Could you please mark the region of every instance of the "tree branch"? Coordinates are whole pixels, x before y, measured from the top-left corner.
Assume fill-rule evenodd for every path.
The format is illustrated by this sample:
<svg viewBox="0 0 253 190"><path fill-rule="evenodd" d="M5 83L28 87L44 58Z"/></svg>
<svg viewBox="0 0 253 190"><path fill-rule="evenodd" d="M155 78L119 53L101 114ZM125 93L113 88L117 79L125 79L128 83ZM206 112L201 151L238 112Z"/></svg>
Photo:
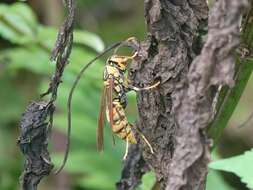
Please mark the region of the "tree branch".
<svg viewBox="0 0 253 190"><path fill-rule="evenodd" d="M217 107L217 112L214 119L210 125L208 132L208 134L214 141L214 148L217 144L224 129L227 125L236 107L239 102L240 98L244 91L252 73L253 69L252 59L253 55L253 31L253 0L250 1L250 8L244 19L241 27L241 42L240 46L237 50L238 52L237 56L236 71L234 79L235 81L235 87L231 88L226 87L222 88L221 95L220 95Z"/></svg>
<svg viewBox="0 0 253 190"><path fill-rule="evenodd" d="M170 173L166 190L193 189L203 189L205 184L205 177L207 173L207 166L209 159L209 149L210 145L204 131L210 122L213 114L212 103L214 96L212 90L214 86L225 85L232 87L234 84L234 71L235 63L234 50L239 46L240 40L240 35L239 26L243 11L248 5L247 0L220 0L215 3L214 8L210 11L209 22L209 28L208 37L200 55L195 58L188 73L186 81L181 83L181 87L177 88L178 96L174 98L174 105L173 109L178 126L176 137L176 146L172 161L169 167Z"/></svg>
<svg viewBox="0 0 253 190"><path fill-rule="evenodd" d="M175 134L177 130L177 126L172 111L174 91L175 87L181 83L180 81L185 78L191 61L200 50L202 46L201 34L206 26L208 8L205 0L184 0L180 1L164 0L145 0L145 14L148 30L148 38L142 44L137 58L130 69L129 75L135 86L146 86L154 83L157 79L161 80L161 84L158 89L139 93L137 98L140 120L137 126L147 138L155 150L155 154L151 154L145 143L139 137L138 140L143 150L143 157L153 171L155 171L157 180L159 181L162 189L165 189L168 178L170 172L168 168L172 158L175 147Z"/></svg>
<svg viewBox="0 0 253 190"><path fill-rule="evenodd" d="M240 1L220 0L216 2L210 14L209 23L209 30L207 40L203 48L203 42L202 37L205 32L208 10L207 5L205 0L184 0L180 1L164 0L145 0L145 14L148 30L148 38L141 45L137 58L133 64L129 73L129 78L133 81L135 86L146 86L152 84L157 79L161 80L160 88L152 91L139 92L137 97L140 120L137 126L147 138L152 145L155 151L154 155L150 154L146 144L141 141L141 138L137 138L140 145L143 157L151 169L155 171L157 179L160 183L161 189L175 190L184 189L204 189L207 170L207 165L209 161L209 149L211 144L205 133L207 127L213 117L213 102L218 86L223 85L233 86L234 82L234 49L238 47L240 39L239 36L239 22L243 12L247 4L246 0Z"/></svg>
<svg viewBox="0 0 253 190"><path fill-rule="evenodd" d="M131 145L129 149L129 154L126 161L124 163L124 168L122 172L121 180L116 184L117 188L117 190L134 190L141 182L142 175L149 171L149 168L146 163L142 156L140 149L138 145Z"/></svg>
<svg viewBox="0 0 253 190"><path fill-rule="evenodd" d="M56 67L55 72L50 83L48 91L41 96L41 98L46 95L51 94L51 99L48 101L39 100L28 105L26 110L22 116L20 126L20 136L18 142L21 150L25 157L25 167L21 178L22 190L36 190L39 183L41 179L45 176L49 175L53 167L48 150L48 140L50 132L53 122L53 115L55 108L54 103L57 97L57 93L58 89L64 69L68 62L72 47L73 34L74 14L74 0L68 0L65 2L68 9L69 13L64 23L59 32L56 44L52 54L52 59L56 61Z"/></svg>
<svg viewBox="0 0 253 190"><path fill-rule="evenodd" d="M54 108L46 102L41 101L39 102L34 102L28 105L27 109L23 114L21 119L20 128L20 136L18 140L19 145L21 150L25 157L25 167L21 177L21 185L23 190L36 190L38 185L40 181L44 176L49 175L53 167L47 148L48 142L48 124L47 119L49 115L53 112Z"/></svg>

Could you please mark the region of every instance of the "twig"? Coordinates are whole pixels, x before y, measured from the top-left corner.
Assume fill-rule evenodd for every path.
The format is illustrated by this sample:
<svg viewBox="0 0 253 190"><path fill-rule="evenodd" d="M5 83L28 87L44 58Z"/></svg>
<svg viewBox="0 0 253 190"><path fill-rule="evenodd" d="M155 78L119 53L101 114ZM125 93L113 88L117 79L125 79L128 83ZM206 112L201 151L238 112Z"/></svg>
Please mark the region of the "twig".
<svg viewBox="0 0 253 190"><path fill-rule="evenodd" d="M38 185L40 181L44 176L49 175L53 167L48 150L48 140L53 123L53 115L55 108L54 103L57 97L57 92L65 66L67 65L70 54L71 53L73 37L73 30L75 9L74 8L74 0L67 0L66 3L69 13L64 22L59 32L55 47L52 54L52 59L56 61L56 68L48 89L47 92L41 95L41 98L47 95L51 94L51 97L49 101L40 100L29 104L26 109L22 116L20 126L20 136L18 142L21 150L25 157L25 167L21 178L22 190L36 190Z"/></svg>
<svg viewBox="0 0 253 190"><path fill-rule="evenodd" d="M142 156L140 149L138 146L139 145L131 145L129 149L129 153L127 158L124 162L124 167L120 181L116 184L117 188L117 190L133 190L141 183L141 179L144 174L148 171L149 171L149 168Z"/></svg>

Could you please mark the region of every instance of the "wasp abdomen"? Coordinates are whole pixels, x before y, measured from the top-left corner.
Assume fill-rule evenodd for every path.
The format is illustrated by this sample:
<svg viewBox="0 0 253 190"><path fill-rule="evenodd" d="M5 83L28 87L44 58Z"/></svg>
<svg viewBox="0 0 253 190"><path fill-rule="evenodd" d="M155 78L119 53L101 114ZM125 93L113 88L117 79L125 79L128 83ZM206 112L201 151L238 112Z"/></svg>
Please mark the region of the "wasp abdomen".
<svg viewBox="0 0 253 190"><path fill-rule="evenodd" d="M120 138L128 141L131 143L136 144L136 140L133 133L131 129L132 127L132 126L127 120L125 113L125 111L120 103L114 101L113 104L113 124L112 128L113 132L117 134Z"/></svg>

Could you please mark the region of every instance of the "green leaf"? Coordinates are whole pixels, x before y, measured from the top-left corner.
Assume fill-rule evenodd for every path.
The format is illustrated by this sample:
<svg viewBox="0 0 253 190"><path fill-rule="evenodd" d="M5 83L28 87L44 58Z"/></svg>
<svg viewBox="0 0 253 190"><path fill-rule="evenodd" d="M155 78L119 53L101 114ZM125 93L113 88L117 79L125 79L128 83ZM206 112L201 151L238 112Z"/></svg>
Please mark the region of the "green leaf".
<svg viewBox="0 0 253 190"><path fill-rule="evenodd" d="M50 27L39 25L38 28L38 33L36 39L37 37L38 45L41 47L48 50L49 53L51 53L51 49L52 50L54 46L55 40L57 37L57 32L58 32L56 28L52 27Z"/></svg>
<svg viewBox="0 0 253 190"><path fill-rule="evenodd" d="M38 23L36 17L36 16L33 11L27 4L23 3L14 3L14 4L10 6L10 9L17 14L27 22L30 26L30 27L35 28L36 28Z"/></svg>
<svg viewBox="0 0 253 190"><path fill-rule="evenodd" d="M226 190L236 190L228 184L221 174L221 172L219 171L214 170L209 168L206 182L206 190L213 190L219 187L219 189ZM219 156L218 152L216 148L213 152L212 150L211 158L212 156L212 160L217 161L215 160L221 159L220 154Z"/></svg>
<svg viewBox="0 0 253 190"><path fill-rule="evenodd" d="M115 179L113 179L110 177L110 173L106 172L98 172L91 174L87 175L89 176L84 177L80 180L78 182L79 185L85 187L87 189L94 189L98 190L111 189L115 189Z"/></svg>
<svg viewBox="0 0 253 190"><path fill-rule="evenodd" d="M37 22L36 17L31 8L24 3L18 2L20 3L15 3L10 6L4 4L0 4L0 36L14 43L21 44L28 44L35 43L50 52L53 47L58 31L56 28L50 27L40 26ZM95 34L91 33L87 31L75 30L74 33L74 43L84 45L89 47L95 50L95 51L100 52L104 49L104 44L100 37Z"/></svg>
<svg viewBox="0 0 253 190"><path fill-rule="evenodd" d="M81 44L86 45L92 48L98 52L100 52L104 50L104 44L100 37L92 33L86 31L76 30L74 32L74 43L78 43Z"/></svg>
<svg viewBox="0 0 253 190"><path fill-rule="evenodd" d="M216 161L212 162L209 164L209 168L230 172L234 173L235 174L240 177L242 182L246 183L247 187L249 188L253 188L253 165L252 166L253 160L253 149L250 151L245 152L243 155L236 156L226 159Z"/></svg>
<svg viewBox="0 0 253 190"><path fill-rule="evenodd" d="M95 189L114 189L114 184L118 179L120 175L120 170L121 158L119 152L116 153L117 149L113 149L114 151L107 150L102 154L98 153L95 147L90 147L84 146L80 149L81 144L79 143L78 147L79 147L77 151L72 151L69 155L69 159L66 165L65 170L72 173L76 173L83 174L83 176L77 183L81 186L90 189L94 188ZM62 155L53 155L53 161L58 168L62 160ZM90 138L84 135L83 138ZM114 164L108 164L112 162ZM72 142L73 144L76 142Z"/></svg>
<svg viewBox="0 0 253 190"><path fill-rule="evenodd" d="M248 60L243 60L238 67L238 70L236 75L237 77L235 85L232 89L228 89L228 87L227 86L221 94L221 96L219 102L220 105L217 113L218 113L216 117L209 127L209 131L208 132L210 136L214 139L214 144L216 145L224 129L227 125L234 111L247 84L253 70L253 63Z"/></svg>
<svg viewBox="0 0 253 190"><path fill-rule="evenodd" d="M218 188L216 187L220 187L217 189L226 190L236 190L230 186L223 178L221 174L217 171L210 169L209 169L207 177L206 190L214 190Z"/></svg>
<svg viewBox="0 0 253 190"><path fill-rule="evenodd" d="M148 190L152 189L152 188L154 185L156 181L155 173L153 172L149 172L147 173L142 177L142 181L141 185L136 189L138 190Z"/></svg>
<svg viewBox="0 0 253 190"><path fill-rule="evenodd" d="M24 96L20 90L21 89L17 89L17 86L15 86L12 84L11 77L6 74L4 74L2 75L0 71L0 103L2 111L1 110L0 119L0 124L2 127L9 122L13 121L14 120L18 120L23 110L24 105L25 107L24 100ZM6 70L3 70L3 72L6 72Z"/></svg>
<svg viewBox="0 0 253 190"><path fill-rule="evenodd" d="M7 6L3 4L0 4L0 36L14 43L20 44L29 43L35 40L37 23L36 19L31 9L24 3L16 3L10 6Z"/></svg>
<svg viewBox="0 0 253 190"><path fill-rule="evenodd" d="M94 34L87 31L75 30L74 31L74 44L79 44L87 46L93 49L98 52L101 52L104 48L104 44L100 37ZM57 38L58 29L57 29L53 27L39 26L38 29L38 34L37 39L40 43L45 45L51 49L53 48L55 42L56 36ZM83 47L81 52L88 53L83 51ZM77 60L81 60L80 58Z"/></svg>
<svg viewBox="0 0 253 190"><path fill-rule="evenodd" d="M54 65L50 63L49 58L49 54L40 48L36 46L30 46L26 48L14 48L5 50L0 52L0 62L5 62L3 61L8 60L8 64L7 67L9 71L9 72L14 71L18 71L18 69L25 69L33 72L39 74L49 75L53 70L54 69Z"/></svg>

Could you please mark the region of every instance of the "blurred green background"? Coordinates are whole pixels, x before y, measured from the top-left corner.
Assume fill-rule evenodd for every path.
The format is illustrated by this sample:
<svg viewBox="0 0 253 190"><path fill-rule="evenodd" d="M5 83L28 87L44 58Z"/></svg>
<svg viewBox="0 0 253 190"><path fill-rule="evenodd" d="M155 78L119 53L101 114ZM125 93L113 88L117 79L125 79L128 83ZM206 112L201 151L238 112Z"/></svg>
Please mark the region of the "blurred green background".
<svg viewBox="0 0 253 190"><path fill-rule="evenodd" d="M40 94L46 90L55 65L49 61L50 53L54 44L59 27L63 20L65 13L63 9L61 0L30 0L24 2L8 0L0 0L0 106L1 110L0 117L0 190L19 190L19 178L23 165L23 159L16 143L19 121L21 115L29 101L36 99ZM98 114L102 74L105 59L90 67L78 86L73 99L73 127L71 139L71 150L68 162L64 171L57 176L51 175L42 181L39 187L40 190L113 190L115 182L119 181L124 151L124 143L117 139L116 146L112 145L111 133L108 127L105 128L105 151L100 155L96 149L96 122ZM143 14L143 0L124 1L120 0L77 0L77 14L74 38L74 45L69 64L66 69L63 78L63 83L60 87L58 98L54 129L50 145L50 149L56 168L60 164L63 158L62 154L65 148L65 134L67 122L66 117L66 108L67 96L74 79L80 68L98 53L102 51L104 47L114 42L134 36L142 40L145 36L146 29ZM215 152L213 159L225 158L241 154L252 147L253 143L251 122L243 128L236 127L241 123L252 113L253 91L253 78L251 78L238 106ZM221 190L247 189L237 176L233 174L209 170L207 189L212 190L219 186ZM135 101L135 93L130 93L129 98L130 103L127 109L128 116L133 123L137 116ZM148 190L154 182L154 175L150 173L144 176L144 182L138 190Z"/></svg>

